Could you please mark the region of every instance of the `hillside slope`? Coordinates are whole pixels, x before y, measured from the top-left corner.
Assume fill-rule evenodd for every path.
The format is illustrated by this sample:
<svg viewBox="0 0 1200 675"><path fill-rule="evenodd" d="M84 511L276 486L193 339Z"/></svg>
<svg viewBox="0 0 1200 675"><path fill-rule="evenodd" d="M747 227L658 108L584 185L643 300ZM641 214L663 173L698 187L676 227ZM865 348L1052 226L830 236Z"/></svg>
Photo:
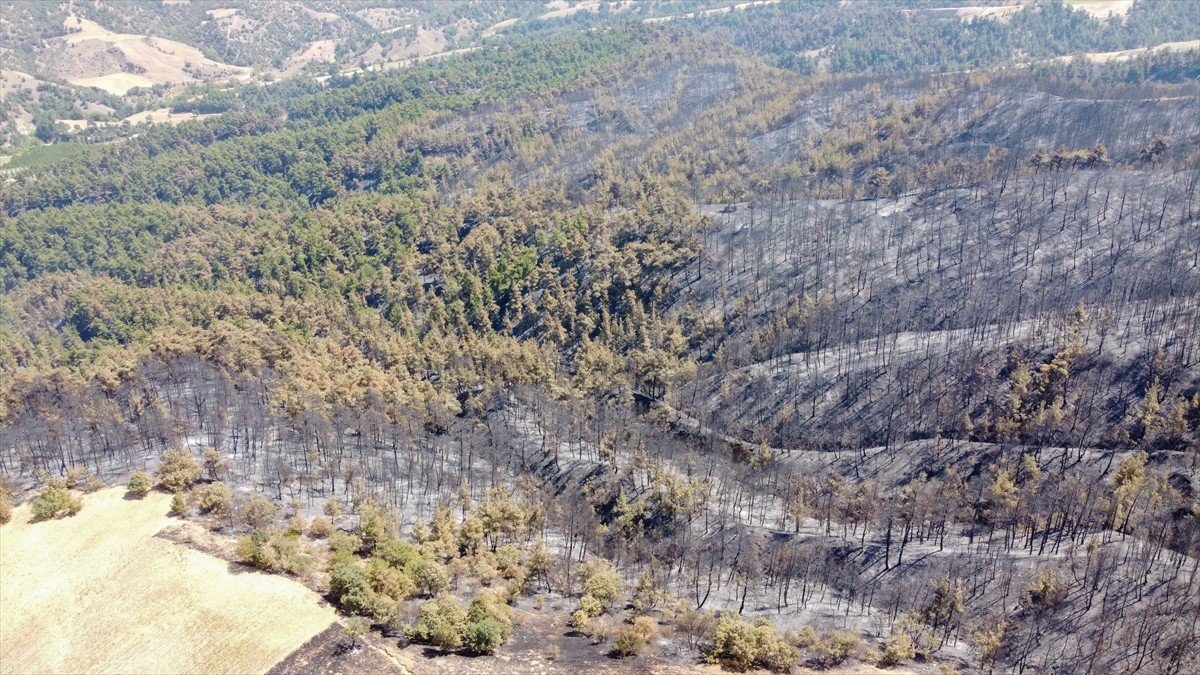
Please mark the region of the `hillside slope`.
<svg viewBox="0 0 1200 675"><path fill-rule="evenodd" d="M388 577L420 555L460 588L597 605L573 628L607 644L629 610L675 630L658 645L679 665L709 658L739 665L718 637L718 609L727 632L758 635L770 654L819 667L850 658L869 663L902 633L920 658L978 671L1107 672L1191 667L1200 658L1195 598L1200 571L1200 254L1196 202L1200 170L1200 95L1177 55L1151 56L1141 79L1127 80L1123 65L1077 63L914 77L804 75L767 65L674 21L482 49L402 71L281 84L241 95L234 109L18 175L0 190L0 388L0 469L25 484L81 466L115 480L155 467L169 448L204 457L224 483L258 489L309 518L326 512L342 531L328 543L364 590L333 599L388 631L418 622L421 603ZM608 608L581 597L602 558L622 584ZM736 615L767 619L779 629L737 624Z"/></svg>

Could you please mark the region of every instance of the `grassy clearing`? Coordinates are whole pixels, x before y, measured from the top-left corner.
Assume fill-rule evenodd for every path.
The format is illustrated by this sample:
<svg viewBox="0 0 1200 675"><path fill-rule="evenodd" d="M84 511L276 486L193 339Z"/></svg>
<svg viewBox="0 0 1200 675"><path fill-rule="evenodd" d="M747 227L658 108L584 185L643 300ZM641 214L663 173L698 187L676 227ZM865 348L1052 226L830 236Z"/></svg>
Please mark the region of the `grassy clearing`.
<svg viewBox="0 0 1200 675"><path fill-rule="evenodd" d="M233 569L224 561L153 536L173 521L166 516L171 497L154 492L143 501L125 501L123 488L113 488L84 497L84 511L72 518L31 524L28 504L15 509L13 521L0 530L0 673L170 673L175 672L262 673L335 621L334 611L303 585L282 577Z"/></svg>

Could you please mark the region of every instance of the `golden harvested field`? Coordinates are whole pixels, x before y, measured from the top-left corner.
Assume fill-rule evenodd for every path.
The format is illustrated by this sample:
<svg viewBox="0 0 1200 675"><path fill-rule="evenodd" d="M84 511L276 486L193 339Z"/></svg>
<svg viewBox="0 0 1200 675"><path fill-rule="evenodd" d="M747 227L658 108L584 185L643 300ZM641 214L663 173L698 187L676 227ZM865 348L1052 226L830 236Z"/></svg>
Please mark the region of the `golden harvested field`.
<svg viewBox="0 0 1200 675"><path fill-rule="evenodd" d="M263 673L337 619L333 610L305 586L283 577L233 569L227 562L153 536L174 521L166 516L171 498L155 492L142 501L124 500L125 489L113 487L84 497L84 509L72 518L31 524L28 504L15 509L12 522L0 528L0 673Z"/></svg>

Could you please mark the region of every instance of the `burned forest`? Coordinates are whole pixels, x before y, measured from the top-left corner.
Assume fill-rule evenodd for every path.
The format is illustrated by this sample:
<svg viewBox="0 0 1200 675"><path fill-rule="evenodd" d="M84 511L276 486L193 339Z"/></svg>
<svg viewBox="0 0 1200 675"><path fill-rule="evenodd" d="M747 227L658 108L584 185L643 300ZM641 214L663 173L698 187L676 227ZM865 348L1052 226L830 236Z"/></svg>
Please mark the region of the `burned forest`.
<svg viewBox="0 0 1200 675"><path fill-rule="evenodd" d="M713 11L714 3L663 3L666 20L627 21L607 5L558 20L523 17L499 37L459 37L462 53L392 69L186 89L187 109L223 109L0 176L0 516L27 502L35 520L70 518L104 485L170 494L172 515L236 564L294 578L338 608L351 652L365 644L412 672L458 672L463 654L500 655L511 668L691 669L908 668L917 672L1188 673L1200 660L1200 51L1136 49L1200 36L1200 5L1135 1L1125 17L1098 18L1057 1L1014 8L1001 18L948 19L916 0L845 9L858 23L819 2ZM886 53L855 31L888 35L899 19L912 25ZM1074 21L1075 42L1050 43L1051 28ZM271 672L305 672L300 651ZM1118 42L1118 23L1144 42Z"/></svg>

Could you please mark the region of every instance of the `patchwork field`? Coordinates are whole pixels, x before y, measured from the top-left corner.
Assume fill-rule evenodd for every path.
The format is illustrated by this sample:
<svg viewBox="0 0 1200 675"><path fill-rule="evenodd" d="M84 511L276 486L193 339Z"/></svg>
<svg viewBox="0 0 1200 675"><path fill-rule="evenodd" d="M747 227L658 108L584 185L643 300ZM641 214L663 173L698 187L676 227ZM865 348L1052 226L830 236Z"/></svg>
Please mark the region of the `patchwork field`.
<svg viewBox="0 0 1200 675"><path fill-rule="evenodd" d="M13 521L0 531L0 673L168 673L177 672L244 673L264 672L334 622L336 613L311 590L284 577L238 570L226 562L154 536L173 521L166 516L171 498L155 492L142 501L126 500L124 488L113 488L85 496L83 512L72 518L31 524L28 504L15 509Z"/></svg>

